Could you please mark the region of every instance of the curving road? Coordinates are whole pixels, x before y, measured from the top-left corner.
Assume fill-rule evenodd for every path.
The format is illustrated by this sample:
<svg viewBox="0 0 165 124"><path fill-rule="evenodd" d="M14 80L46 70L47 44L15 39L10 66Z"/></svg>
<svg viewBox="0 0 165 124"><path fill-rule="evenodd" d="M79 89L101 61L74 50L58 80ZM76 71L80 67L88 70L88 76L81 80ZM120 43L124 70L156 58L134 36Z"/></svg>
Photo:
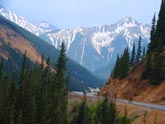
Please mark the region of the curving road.
<svg viewBox="0 0 165 124"><path fill-rule="evenodd" d="M134 105L145 107L153 109L165 111L165 106L161 105L151 104L147 103L137 102L133 101L129 102L126 100L116 99L117 102L120 102Z"/></svg>
<svg viewBox="0 0 165 124"><path fill-rule="evenodd" d="M152 104L139 102L131 101L130 103L128 100L116 99L114 100L117 102L118 102L130 104L138 106L140 106L144 107L158 110L165 111L165 106L161 105ZM90 93L88 94L87 92L87 97L94 99L100 99L104 98L101 96L97 96L93 95ZM81 92L74 92L70 93L73 94L81 96L84 94Z"/></svg>

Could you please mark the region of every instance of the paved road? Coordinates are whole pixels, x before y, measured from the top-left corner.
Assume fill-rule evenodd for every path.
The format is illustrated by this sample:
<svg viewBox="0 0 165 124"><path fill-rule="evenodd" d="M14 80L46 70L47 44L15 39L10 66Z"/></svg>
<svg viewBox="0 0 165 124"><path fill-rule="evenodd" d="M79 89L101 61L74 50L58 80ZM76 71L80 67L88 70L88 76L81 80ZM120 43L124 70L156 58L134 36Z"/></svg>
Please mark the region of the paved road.
<svg viewBox="0 0 165 124"><path fill-rule="evenodd" d="M130 103L128 100L116 99L114 99L118 102L120 102L130 104L144 107L153 109L165 111L165 106L161 105L152 104L139 102L131 101ZM87 96L93 99L100 99L104 98L100 96L99 97L97 96L93 96L95 95L89 94L87 92ZM84 94L80 92L72 92L72 94L74 94L82 96Z"/></svg>
<svg viewBox="0 0 165 124"><path fill-rule="evenodd" d="M137 102L133 101L129 102L126 100L116 99L117 102L119 102L131 104L135 105L149 108L159 110L165 111L165 106L161 105L151 104L147 103Z"/></svg>

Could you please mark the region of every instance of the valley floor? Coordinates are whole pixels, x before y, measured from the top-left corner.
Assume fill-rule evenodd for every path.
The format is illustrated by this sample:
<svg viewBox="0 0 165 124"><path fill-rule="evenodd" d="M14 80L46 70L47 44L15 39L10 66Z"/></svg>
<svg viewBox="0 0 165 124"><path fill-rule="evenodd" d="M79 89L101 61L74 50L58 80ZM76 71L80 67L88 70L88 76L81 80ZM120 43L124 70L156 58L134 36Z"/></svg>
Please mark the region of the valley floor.
<svg viewBox="0 0 165 124"><path fill-rule="evenodd" d="M136 117L136 119L134 119L134 121L130 124L141 124L145 123L143 122L145 119L148 124L164 124L165 120L165 111L157 110L145 107L141 107L141 106L134 105L127 103L120 102L116 101L117 109L117 110L119 114L120 115L124 115L124 111L126 106L127 108L128 118L132 119L132 118ZM83 96L81 95L74 94L70 94L69 97L69 110L71 110L73 106L79 103L80 103L83 98ZM87 97L88 104L96 103L97 102L103 98L91 97ZM146 117L144 117L144 116L146 112Z"/></svg>
<svg viewBox="0 0 165 124"><path fill-rule="evenodd" d="M124 103L117 103L117 107L119 111L119 113L123 114L125 106L127 105L128 115L129 118L132 118L133 116L137 116L137 120L136 118L131 124L143 124L144 122L143 123L144 119L144 115L146 111L147 112L146 119L147 124L155 124L155 120L156 122L156 124L164 124L165 120L165 111L162 111L148 108L144 107L136 106L137 105L132 105Z"/></svg>

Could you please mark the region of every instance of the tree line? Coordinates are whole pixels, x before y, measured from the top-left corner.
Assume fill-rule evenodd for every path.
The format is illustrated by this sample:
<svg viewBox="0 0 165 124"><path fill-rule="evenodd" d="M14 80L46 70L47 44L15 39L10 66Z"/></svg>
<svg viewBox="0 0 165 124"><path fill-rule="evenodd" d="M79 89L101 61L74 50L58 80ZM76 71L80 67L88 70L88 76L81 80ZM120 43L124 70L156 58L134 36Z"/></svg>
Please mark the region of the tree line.
<svg viewBox="0 0 165 124"><path fill-rule="evenodd" d="M144 46L143 50L142 51L141 44L142 40L140 36L139 38L137 50L136 52L135 47L135 42L133 45L132 51L130 55L128 48L125 49L123 54L120 56L118 55L117 57L116 64L112 73L111 74L113 78L117 78L121 79L127 76L128 71L134 66L136 66L140 61L144 60L144 69L141 74L141 80L150 80L150 84L153 85L158 85L163 81L165 80L165 1L163 0L162 1L158 17L158 19L156 22L156 18L155 13L152 21L152 25L150 35L150 43L148 44L147 53Z"/></svg>
<svg viewBox="0 0 165 124"><path fill-rule="evenodd" d="M149 79L150 80L152 85L157 85L164 80L165 80L165 1L163 0L162 1L158 17L158 19L156 22L156 18L155 13L152 21L152 25L150 35L150 41L151 41L148 47L148 49L145 64L145 68L142 74L142 80L147 79Z"/></svg>
<svg viewBox="0 0 165 124"><path fill-rule="evenodd" d="M132 51L130 54L128 47L126 48L121 56L118 55L117 58L116 63L114 69L111 73L111 75L113 78L117 78L121 79L127 76L127 72L128 72L130 68L134 66L144 59L146 54L145 48L144 46L143 51L141 45L142 39L143 38L139 37L137 51L136 51L135 47L136 47L134 42L133 44Z"/></svg>

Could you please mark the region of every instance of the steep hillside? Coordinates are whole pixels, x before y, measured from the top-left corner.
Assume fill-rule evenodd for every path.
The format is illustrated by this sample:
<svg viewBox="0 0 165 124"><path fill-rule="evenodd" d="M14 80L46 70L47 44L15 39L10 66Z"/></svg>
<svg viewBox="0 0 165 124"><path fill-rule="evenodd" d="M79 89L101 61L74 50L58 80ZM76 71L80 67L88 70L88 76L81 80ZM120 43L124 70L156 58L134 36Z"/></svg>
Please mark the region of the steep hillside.
<svg viewBox="0 0 165 124"><path fill-rule="evenodd" d="M117 97L123 99L133 100L138 101L155 103L165 105L165 22L165 0L162 0L161 6L160 9L158 16L158 20L156 22L156 16L155 14L152 20L152 26L150 34L150 38L151 42L149 43L147 53L146 55L142 57L141 49L140 45L141 41L139 38L138 49L137 53L135 58L134 55L135 55L132 51L131 58L133 59L130 59L127 51L123 54L122 58L117 57L119 58L118 59L115 66L113 74L107 83L107 85L102 89L101 93L104 93L109 92L113 97ZM135 64L131 64L132 61Z"/></svg>
<svg viewBox="0 0 165 124"><path fill-rule="evenodd" d="M19 70L21 61L22 55L26 50L27 52L27 57L34 63L40 63L41 61L41 55L45 56L45 58L50 57L51 62L53 67L55 62L56 63L59 53L59 51L55 49L52 45L47 44L46 42L32 34L24 29L9 21L1 16L0 17L0 31L1 29L0 36L0 49L2 57L5 59L6 65L8 69L8 67L12 67L14 68L9 68L9 72ZM102 82L97 78L92 75L91 73L81 66L70 59L68 57L67 65L67 69L70 74L71 78L71 89L74 90L80 90L86 87L98 87L102 86Z"/></svg>
<svg viewBox="0 0 165 124"><path fill-rule="evenodd" d="M142 72L144 69L144 62L140 63L130 71L129 70L128 75L126 78L122 79L121 80L117 79L110 78L104 87L102 88L101 93L102 94L106 92L110 93L110 90L113 95L116 94L117 94L117 98L121 99L125 99L129 100L129 99L131 96L134 101L137 101L149 103L153 103L165 105L165 99L164 101L165 93L165 81L161 82L161 84L159 85L153 86L151 85L149 80L143 80L142 82L141 77Z"/></svg>

